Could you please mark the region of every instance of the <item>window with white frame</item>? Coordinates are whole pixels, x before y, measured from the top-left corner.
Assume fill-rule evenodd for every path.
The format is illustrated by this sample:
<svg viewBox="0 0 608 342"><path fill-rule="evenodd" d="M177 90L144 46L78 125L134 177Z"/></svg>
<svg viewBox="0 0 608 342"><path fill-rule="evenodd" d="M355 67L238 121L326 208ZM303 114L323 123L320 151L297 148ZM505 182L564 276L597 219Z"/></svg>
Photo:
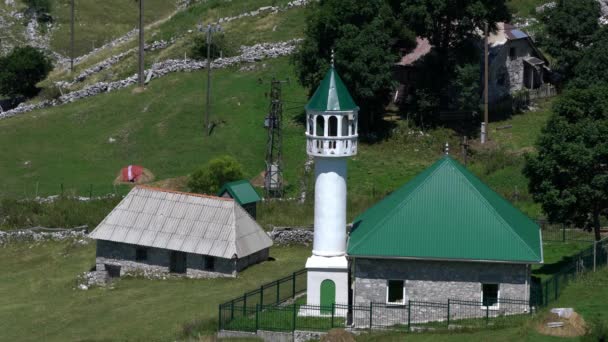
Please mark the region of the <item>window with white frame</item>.
<svg viewBox="0 0 608 342"><path fill-rule="evenodd" d="M387 304L401 304L401 305L405 303L405 280L387 280Z"/></svg>
<svg viewBox="0 0 608 342"><path fill-rule="evenodd" d="M482 287L482 292L481 299L483 308L498 309L499 305L499 297L500 293L499 288L499 284L484 283L481 287Z"/></svg>

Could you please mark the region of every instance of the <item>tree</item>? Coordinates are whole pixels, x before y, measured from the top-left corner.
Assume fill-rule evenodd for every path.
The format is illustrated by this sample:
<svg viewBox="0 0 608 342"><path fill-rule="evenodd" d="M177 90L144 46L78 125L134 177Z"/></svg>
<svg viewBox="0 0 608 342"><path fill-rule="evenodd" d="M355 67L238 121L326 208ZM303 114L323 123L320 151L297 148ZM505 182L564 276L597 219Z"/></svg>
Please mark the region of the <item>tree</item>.
<svg viewBox="0 0 608 342"><path fill-rule="evenodd" d="M412 28L418 36L426 38L434 49L416 63L418 78L412 82L415 86L414 94L402 104L402 110L411 114L418 122L431 125L439 123L438 111L442 110L475 112L479 108L480 98L480 71L479 67L483 54L480 50L483 29L487 22L490 29L495 28L497 22L509 20L510 16L504 0L410 0L400 3L403 25Z"/></svg>
<svg viewBox="0 0 608 342"><path fill-rule="evenodd" d="M26 14L30 15L38 20L42 22L51 21L52 17L50 16L51 6L51 0L25 0L25 4L28 6Z"/></svg>
<svg viewBox="0 0 608 342"><path fill-rule="evenodd" d="M553 69L563 75L566 80L571 79L574 75L574 68L591 43L594 35L599 28L598 20L600 16L600 4L595 0L585 0L569 1L559 0L554 8L546 9L541 16L541 21L544 25L544 31L541 37L540 41L547 53L554 58Z"/></svg>
<svg viewBox="0 0 608 342"><path fill-rule="evenodd" d="M232 56L236 55L237 49L231 45L229 43L224 34L217 34L217 33L213 35L210 50L210 55L211 59L215 59L221 56ZM207 45L206 34L195 35L190 48L190 52L193 58L199 60L205 60L207 57Z"/></svg>
<svg viewBox="0 0 608 342"><path fill-rule="evenodd" d="M197 193L216 194L225 183L241 179L243 178L242 166L233 157L227 156L221 156L211 160L205 165L194 172L190 177L188 184L190 190Z"/></svg>
<svg viewBox="0 0 608 342"><path fill-rule="evenodd" d="M600 240L600 216L608 216L608 85L590 87L586 89L573 89L565 91L562 97L553 105L553 112L537 143L538 154L527 156L524 173L529 179L529 189L536 201L540 203L551 222L573 223L594 231L596 240Z"/></svg>
<svg viewBox="0 0 608 342"><path fill-rule="evenodd" d="M53 68L51 61L43 52L35 48L28 46L15 48L10 54L0 58L0 93L9 96L23 95L27 97L35 95L37 92L36 84L45 78Z"/></svg>
<svg viewBox="0 0 608 342"><path fill-rule="evenodd" d="M401 3L404 24L413 29L418 36L427 38L440 55L448 55L451 50L472 39L478 39L479 33L483 31L486 22L490 28L494 28L497 22L510 20L510 15L504 0L408 0Z"/></svg>
<svg viewBox="0 0 608 342"><path fill-rule="evenodd" d="M308 17L304 40L300 45L292 60L300 83L314 92L330 65L331 51L335 49L335 66L361 110L361 128L368 131L373 128L376 116L383 114L385 106L389 103L391 94L394 89L394 82L392 76L392 67L399 57L399 48L414 47L414 35L398 21L397 13L386 0L359 1L355 0L323 0L312 6Z"/></svg>
<svg viewBox="0 0 608 342"><path fill-rule="evenodd" d="M601 83L608 84L608 27L604 27L593 36L591 44L587 49L584 54L578 62L574 70L575 79L569 82L569 87L576 88L584 88Z"/></svg>

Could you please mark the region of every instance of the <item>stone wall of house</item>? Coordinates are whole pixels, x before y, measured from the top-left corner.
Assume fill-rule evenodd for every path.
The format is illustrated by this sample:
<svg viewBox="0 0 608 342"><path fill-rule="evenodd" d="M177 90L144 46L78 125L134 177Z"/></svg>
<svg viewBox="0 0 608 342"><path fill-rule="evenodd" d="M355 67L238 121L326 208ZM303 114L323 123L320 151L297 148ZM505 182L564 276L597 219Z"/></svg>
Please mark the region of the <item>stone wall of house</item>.
<svg viewBox="0 0 608 342"><path fill-rule="evenodd" d="M248 256L241 258L240 257L237 261L236 270L240 271L248 267L248 266L263 262L263 261L267 261L269 257L269 248L267 248L259 251Z"/></svg>
<svg viewBox="0 0 608 342"><path fill-rule="evenodd" d="M447 304L448 299L452 299L480 302L482 294L481 288L483 283L499 284L499 298L529 300L529 274L527 265L516 264L466 262L451 262L404 260L356 259L354 263L354 304L368 307L370 302L383 304L374 307L373 320L389 325L408 323L407 310L394 310L398 307L385 306L387 299L387 280L405 280L405 302L410 301L432 302ZM412 305L410 311L412 315L411 322L425 322L447 319L447 308L442 306L432 307L425 305ZM479 310L475 306L460 307L451 306L451 317L456 320L459 313L466 314L468 318L485 316L486 312L480 305ZM492 309L491 316L522 313L529 309L526 305L504 304L496 310ZM369 326L369 316L359 320L355 319L355 324L359 327Z"/></svg>
<svg viewBox="0 0 608 342"><path fill-rule="evenodd" d="M490 62L489 97L489 101L493 103L502 99L508 95L524 88L524 65L523 58L531 56L536 56L536 54L526 39L508 41L504 44L492 47L490 53L492 57ZM516 54L516 58L511 61L510 54L510 48L515 48ZM505 81L502 84L498 81L502 79Z"/></svg>
<svg viewBox="0 0 608 342"><path fill-rule="evenodd" d="M109 271L106 265L115 266L120 266L120 276L133 272L143 272L151 275L158 274L169 273L171 254L171 250L147 247L147 259L142 261L136 261L136 250L138 246L129 244L102 240L97 240L96 267L96 271ZM236 262L233 260L216 257L214 261L214 271L206 271L204 267L204 256L196 254L187 253L186 264L186 276L196 278L204 278L217 277L236 276Z"/></svg>

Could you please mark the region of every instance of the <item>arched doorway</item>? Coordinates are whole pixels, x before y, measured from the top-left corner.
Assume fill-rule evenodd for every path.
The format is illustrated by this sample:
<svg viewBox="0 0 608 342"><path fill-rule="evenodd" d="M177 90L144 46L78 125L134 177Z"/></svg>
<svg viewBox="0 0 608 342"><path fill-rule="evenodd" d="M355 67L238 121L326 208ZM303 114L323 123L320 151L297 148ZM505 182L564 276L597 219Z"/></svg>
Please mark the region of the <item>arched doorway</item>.
<svg viewBox="0 0 608 342"><path fill-rule="evenodd" d="M322 281L320 291L320 295L321 313L330 314L332 310L332 306L335 302L336 289L334 281L327 279Z"/></svg>

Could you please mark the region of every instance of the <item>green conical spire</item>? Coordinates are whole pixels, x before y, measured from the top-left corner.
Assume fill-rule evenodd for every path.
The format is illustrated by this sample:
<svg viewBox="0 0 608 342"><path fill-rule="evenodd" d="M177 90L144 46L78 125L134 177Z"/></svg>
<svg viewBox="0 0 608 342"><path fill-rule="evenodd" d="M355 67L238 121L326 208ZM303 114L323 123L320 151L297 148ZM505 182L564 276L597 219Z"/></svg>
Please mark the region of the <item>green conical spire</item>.
<svg viewBox="0 0 608 342"><path fill-rule="evenodd" d="M323 112L328 111L346 111L357 110L358 108L340 77L332 65L312 97L304 109Z"/></svg>

